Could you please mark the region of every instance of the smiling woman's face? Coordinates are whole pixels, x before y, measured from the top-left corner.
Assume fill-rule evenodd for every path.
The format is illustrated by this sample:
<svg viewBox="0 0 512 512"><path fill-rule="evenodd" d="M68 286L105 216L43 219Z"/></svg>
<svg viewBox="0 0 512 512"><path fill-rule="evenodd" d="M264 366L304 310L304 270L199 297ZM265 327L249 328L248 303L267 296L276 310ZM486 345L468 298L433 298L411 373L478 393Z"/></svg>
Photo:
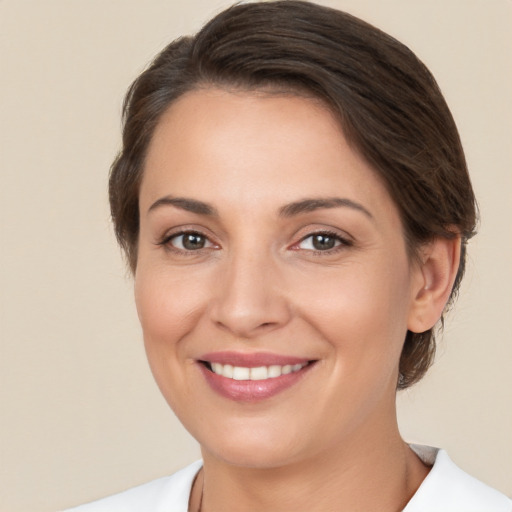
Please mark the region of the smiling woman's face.
<svg viewBox="0 0 512 512"><path fill-rule="evenodd" d="M413 310L413 298L422 284L421 272L408 258L398 211L384 186L369 166L350 148L333 116L315 101L303 98L226 92L214 89L188 93L171 106L157 127L148 152L140 195L140 234L135 285L136 301L150 365L161 391L183 424L199 441L205 453L231 463L257 467L271 467L319 456L382 431L395 421L394 400L400 353Z"/></svg>

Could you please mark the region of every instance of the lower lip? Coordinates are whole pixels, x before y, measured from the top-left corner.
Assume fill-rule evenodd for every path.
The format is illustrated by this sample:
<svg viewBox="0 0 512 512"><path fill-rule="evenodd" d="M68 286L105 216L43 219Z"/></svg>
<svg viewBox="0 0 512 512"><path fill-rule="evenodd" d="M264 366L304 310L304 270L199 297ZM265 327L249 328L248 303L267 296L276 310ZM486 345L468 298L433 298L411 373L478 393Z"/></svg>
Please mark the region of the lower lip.
<svg viewBox="0 0 512 512"><path fill-rule="evenodd" d="M236 380L216 374L207 368L202 363L198 363L201 370L206 380L212 389L223 397L236 401L249 402L256 402L271 398L300 381L312 367L313 363L307 365L298 371L276 377L263 380Z"/></svg>

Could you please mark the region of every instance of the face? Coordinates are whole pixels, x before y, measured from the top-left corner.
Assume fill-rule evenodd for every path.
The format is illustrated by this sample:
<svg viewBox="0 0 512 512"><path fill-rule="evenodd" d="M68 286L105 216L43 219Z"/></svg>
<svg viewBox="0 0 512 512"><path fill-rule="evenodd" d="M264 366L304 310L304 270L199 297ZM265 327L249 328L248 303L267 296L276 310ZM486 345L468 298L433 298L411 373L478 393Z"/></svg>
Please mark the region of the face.
<svg viewBox="0 0 512 512"><path fill-rule="evenodd" d="M400 354L418 284L418 272L408 258L397 208L374 171L351 149L331 114L316 101L304 98L228 92L214 89L189 92L170 107L157 127L148 151L140 194L140 234L135 285L136 302L151 368L164 397L188 430L200 442L204 454L230 463L254 467L274 467L327 454L382 431L394 418L394 399Z"/></svg>

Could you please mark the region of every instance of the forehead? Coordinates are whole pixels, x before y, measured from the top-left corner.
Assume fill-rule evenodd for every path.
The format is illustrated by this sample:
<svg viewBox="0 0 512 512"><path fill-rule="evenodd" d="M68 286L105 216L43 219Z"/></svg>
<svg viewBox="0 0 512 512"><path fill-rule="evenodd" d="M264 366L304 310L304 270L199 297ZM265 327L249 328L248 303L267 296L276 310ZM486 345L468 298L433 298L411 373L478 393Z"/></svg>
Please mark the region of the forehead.
<svg viewBox="0 0 512 512"><path fill-rule="evenodd" d="M240 167L247 167L250 162L242 156L247 150L259 149L262 159L267 155L275 159L279 156L283 158L293 158L297 151L300 142L309 142L302 146L304 153L309 152L307 146L316 151L316 158L320 157L319 150L323 153L332 142L343 143L344 138L340 128L328 109L319 100L286 94L272 94L261 91L249 92L218 89L200 89L185 94L172 104L163 115L155 130L149 147L146 169L151 169L154 159L172 157L177 165L177 157L189 158L194 155L198 158L207 153L212 157L224 157L227 163L228 153L232 160L238 155L243 162L238 163ZM328 143L322 147L317 144L322 140Z"/></svg>
<svg viewBox="0 0 512 512"><path fill-rule="evenodd" d="M349 145L338 122L327 108L318 100L297 96L227 91L216 89L206 89L188 93L172 104L163 116L154 133L147 155L141 192L141 206L166 194L180 195L227 204L235 199L248 206L274 206L275 201L283 203L297 200L301 196L311 197L340 195L388 207L392 201L376 173Z"/></svg>

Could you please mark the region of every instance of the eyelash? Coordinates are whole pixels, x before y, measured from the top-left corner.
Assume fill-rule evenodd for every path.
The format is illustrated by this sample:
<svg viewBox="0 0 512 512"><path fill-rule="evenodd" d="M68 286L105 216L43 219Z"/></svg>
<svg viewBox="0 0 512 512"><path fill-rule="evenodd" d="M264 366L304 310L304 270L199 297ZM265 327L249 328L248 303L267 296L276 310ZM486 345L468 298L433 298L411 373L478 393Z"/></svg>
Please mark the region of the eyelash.
<svg viewBox="0 0 512 512"><path fill-rule="evenodd" d="M293 248L298 247L294 250L302 250L298 246L306 240L313 237L318 236L323 236L334 239L337 244L332 248L326 250L312 249L306 250L313 255L318 256L322 256L335 254L340 251L353 246L353 241L343 237L338 233L333 231L325 230L321 230L314 232L310 233L302 238L298 243L294 244Z"/></svg>
<svg viewBox="0 0 512 512"><path fill-rule="evenodd" d="M216 245L211 241L209 237L199 231L193 230L185 230L176 232L166 236L160 241L156 244L163 247L168 251L172 251L181 255L193 255L202 253L205 250L209 250ZM203 247L195 250L188 249L182 249L171 244L173 240L187 235L194 235L203 239L211 246L207 247Z"/></svg>
<svg viewBox="0 0 512 512"><path fill-rule="evenodd" d="M339 235L337 232L326 230L321 230L315 232L309 233L291 247L292 250L304 250L313 255L319 256L331 255L354 245L352 241ZM206 250L209 250L216 246L209 237L199 231L193 230L183 230L166 236L160 241L156 245L164 247L166 250L178 253L184 255L190 255L199 254ZM186 235L194 235L203 239L211 246L207 247L202 247L195 250L178 248L171 244L172 240ZM310 238L316 237L314 236L323 236L334 239L337 243L334 247L325 250L315 249L300 249L298 246Z"/></svg>

